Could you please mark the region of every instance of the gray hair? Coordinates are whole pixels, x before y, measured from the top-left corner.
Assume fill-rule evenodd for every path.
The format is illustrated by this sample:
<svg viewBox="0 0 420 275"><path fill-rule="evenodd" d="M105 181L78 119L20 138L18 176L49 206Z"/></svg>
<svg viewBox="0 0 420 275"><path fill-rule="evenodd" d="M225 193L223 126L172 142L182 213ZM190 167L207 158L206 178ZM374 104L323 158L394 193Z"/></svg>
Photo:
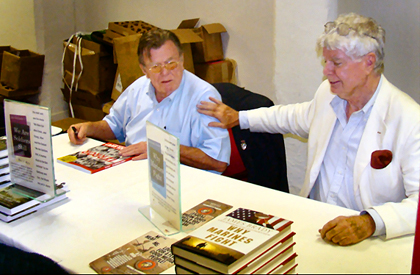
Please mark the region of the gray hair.
<svg viewBox="0 0 420 275"><path fill-rule="evenodd" d="M374 69L377 73L382 73L384 69L384 61L385 31L374 19L365 17L354 13L340 15L334 22L330 22L325 25L326 29L323 34L321 34L317 41L316 48L318 55L321 56L323 48L334 50L337 49L344 51L351 59L355 60L371 52L375 53L376 57L376 61ZM340 24L347 26L348 33L343 35L338 29L339 29ZM328 30L327 29L327 24L331 23L334 27Z"/></svg>
<svg viewBox="0 0 420 275"><path fill-rule="evenodd" d="M138 47L138 55L140 64L145 66L144 57L145 54L148 59L151 55L150 53L151 49L159 49L164 43L168 41L172 41L175 45L178 51L180 56L184 53L179 39L174 33L168 30L161 29L153 29L143 34L140 39Z"/></svg>

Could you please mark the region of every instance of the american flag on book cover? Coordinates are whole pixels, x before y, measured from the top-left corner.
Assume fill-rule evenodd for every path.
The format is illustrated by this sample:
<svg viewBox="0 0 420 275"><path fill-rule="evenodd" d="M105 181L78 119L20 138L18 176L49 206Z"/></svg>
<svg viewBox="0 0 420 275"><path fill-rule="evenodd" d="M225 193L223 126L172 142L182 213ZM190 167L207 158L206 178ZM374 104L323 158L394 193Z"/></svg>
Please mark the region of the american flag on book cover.
<svg viewBox="0 0 420 275"><path fill-rule="evenodd" d="M280 231L282 231L286 225L291 224L293 222L275 216L266 214L256 211L248 209L243 208L239 208L234 211L227 215L227 216L252 223L257 224L262 226Z"/></svg>

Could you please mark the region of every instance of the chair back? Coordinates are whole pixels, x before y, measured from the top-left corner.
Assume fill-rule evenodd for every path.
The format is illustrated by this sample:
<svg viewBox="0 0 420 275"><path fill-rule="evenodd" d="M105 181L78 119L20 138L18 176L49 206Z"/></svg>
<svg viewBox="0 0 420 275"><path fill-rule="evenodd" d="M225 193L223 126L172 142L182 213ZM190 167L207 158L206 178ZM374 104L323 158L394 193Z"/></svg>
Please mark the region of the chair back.
<svg viewBox="0 0 420 275"><path fill-rule="evenodd" d="M237 126L231 129L233 138L235 142L231 144L234 148L238 151L242 161L248 173L247 181L256 184L266 187L286 192L289 192L284 141L282 134L258 133L250 132L248 129L242 130ZM213 85L220 93L224 103L237 111L254 109L261 107L269 107L275 105L270 99L262 95L251 92L232 83L214 83Z"/></svg>

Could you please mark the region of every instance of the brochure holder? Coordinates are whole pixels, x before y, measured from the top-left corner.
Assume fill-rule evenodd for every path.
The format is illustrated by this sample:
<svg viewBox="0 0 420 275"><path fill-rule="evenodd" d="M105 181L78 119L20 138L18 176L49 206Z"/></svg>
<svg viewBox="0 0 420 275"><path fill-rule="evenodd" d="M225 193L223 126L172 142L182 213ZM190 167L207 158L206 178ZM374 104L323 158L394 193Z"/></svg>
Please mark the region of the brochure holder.
<svg viewBox="0 0 420 275"><path fill-rule="evenodd" d="M150 205L138 208L140 212L156 226L164 235L168 236L176 234L182 231L182 218L181 205L180 182L180 148L179 139L166 131L147 121L146 127L147 137L147 147L149 171L149 191Z"/></svg>
<svg viewBox="0 0 420 275"><path fill-rule="evenodd" d="M51 114L49 108L31 104L5 99L4 104L7 145L11 182L14 192L18 194L38 201L42 203L46 202L57 196L64 195L66 191L56 186L55 179L53 162L51 131Z"/></svg>

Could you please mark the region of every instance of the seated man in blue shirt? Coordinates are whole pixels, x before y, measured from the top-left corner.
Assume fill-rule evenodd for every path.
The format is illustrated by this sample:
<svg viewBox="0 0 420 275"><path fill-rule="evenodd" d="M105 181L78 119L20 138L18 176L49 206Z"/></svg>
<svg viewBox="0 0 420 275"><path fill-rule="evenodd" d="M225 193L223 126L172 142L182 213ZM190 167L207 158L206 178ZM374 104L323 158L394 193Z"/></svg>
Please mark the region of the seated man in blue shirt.
<svg viewBox="0 0 420 275"><path fill-rule="evenodd" d="M213 86L183 68L183 53L179 39L172 32L160 29L150 31L142 35L138 49L140 66L145 75L134 82L122 93L111 109L109 114L101 121L76 124L69 128L68 133L70 141L75 144L82 144L87 136L106 140L117 139L121 142L125 142L127 147L120 152L124 156L136 155L135 160L147 158L146 129L146 121L149 121L176 136L180 139L180 155L181 163L201 169L215 171L221 173L226 169L230 158L230 143L228 130L208 127L209 123L217 120L209 116L198 113L196 107L199 102L210 97L221 99L220 95ZM78 131L76 136L73 130L73 126Z"/></svg>

